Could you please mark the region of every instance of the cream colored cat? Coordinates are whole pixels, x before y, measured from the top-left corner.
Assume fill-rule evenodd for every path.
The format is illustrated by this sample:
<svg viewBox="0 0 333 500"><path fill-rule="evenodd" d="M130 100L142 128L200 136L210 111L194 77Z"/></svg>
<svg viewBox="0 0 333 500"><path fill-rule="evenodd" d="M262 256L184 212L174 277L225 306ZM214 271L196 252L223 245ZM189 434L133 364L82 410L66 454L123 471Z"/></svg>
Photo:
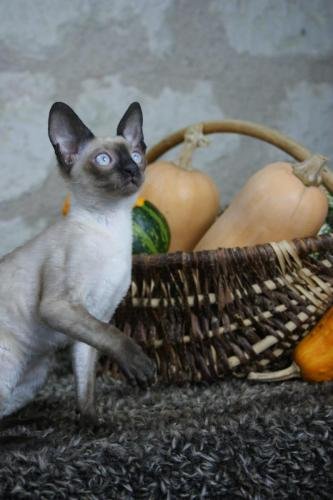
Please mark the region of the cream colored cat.
<svg viewBox="0 0 333 500"><path fill-rule="evenodd" d="M111 355L130 382L144 387L152 382L154 377L154 366L138 345L108 322L129 287L131 274L132 246L131 211L138 190L143 183L145 164L145 147L142 130L142 113L139 103L132 103L119 124L115 138L97 139L68 105L58 102L51 107L49 118L49 136L57 157L61 171L71 192L72 207L69 216L60 220L33 239L0 260L0 417L10 414L32 400L46 380L52 355L59 346L73 344L73 362L78 406L83 418L95 418L95 366L98 350Z"/></svg>

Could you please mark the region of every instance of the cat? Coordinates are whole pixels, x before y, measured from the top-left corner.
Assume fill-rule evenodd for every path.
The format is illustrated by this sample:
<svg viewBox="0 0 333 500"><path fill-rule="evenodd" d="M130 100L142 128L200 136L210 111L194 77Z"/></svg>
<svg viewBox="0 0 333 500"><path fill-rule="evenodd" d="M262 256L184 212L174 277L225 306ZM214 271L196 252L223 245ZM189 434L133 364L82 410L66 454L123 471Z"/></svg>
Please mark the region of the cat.
<svg viewBox="0 0 333 500"><path fill-rule="evenodd" d="M118 124L116 137L97 138L66 103L57 102L50 108L48 131L58 162L61 174L65 179L71 195L71 209L69 215L60 219L37 236L0 260L0 418L11 414L31 401L46 381L53 354L57 348L71 343L78 409L83 421L96 420L95 387L95 368L98 352L102 351L112 357L131 384L146 387L155 380L155 365L134 341L109 323L117 306L128 290L131 278L132 244L131 210L144 179L146 147L142 130L143 120L141 106L136 102L131 104Z"/></svg>

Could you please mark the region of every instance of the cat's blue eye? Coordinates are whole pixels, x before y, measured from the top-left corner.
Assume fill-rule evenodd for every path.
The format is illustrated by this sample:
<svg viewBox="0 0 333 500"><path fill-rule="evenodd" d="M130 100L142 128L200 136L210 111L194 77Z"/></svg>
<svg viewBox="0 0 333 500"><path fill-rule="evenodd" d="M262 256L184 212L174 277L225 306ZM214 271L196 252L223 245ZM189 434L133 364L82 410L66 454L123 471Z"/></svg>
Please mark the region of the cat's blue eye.
<svg viewBox="0 0 333 500"><path fill-rule="evenodd" d="M101 166L107 166L111 163L111 159L109 155L106 153L101 153L97 155L95 159L96 163Z"/></svg>
<svg viewBox="0 0 333 500"><path fill-rule="evenodd" d="M133 152L131 155L132 158L135 163L137 164L141 163L142 159L142 155L141 154L137 152Z"/></svg>

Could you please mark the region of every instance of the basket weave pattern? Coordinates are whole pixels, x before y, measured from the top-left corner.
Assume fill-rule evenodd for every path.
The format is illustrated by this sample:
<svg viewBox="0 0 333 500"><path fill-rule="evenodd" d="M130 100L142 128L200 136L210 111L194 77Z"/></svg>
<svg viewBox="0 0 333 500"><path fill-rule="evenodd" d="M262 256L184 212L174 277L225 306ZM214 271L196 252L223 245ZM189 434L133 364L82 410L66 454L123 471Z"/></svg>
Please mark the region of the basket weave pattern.
<svg viewBox="0 0 333 500"><path fill-rule="evenodd" d="M212 380L223 377L231 372L238 376L245 376L251 371L264 371L283 355L287 357L298 342L333 302L333 237L328 235L317 238L276 243L241 249L223 249L215 251L152 256L138 256L134 257L133 280L129 294L117 310L114 322L126 333L132 336L157 363L159 376L165 382Z"/></svg>
<svg viewBox="0 0 333 500"><path fill-rule="evenodd" d="M159 379L164 382L209 381L222 378L229 374L243 377L254 371L267 371L281 366L281 362L289 364L291 352L298 342L315 324L333 302L333 234L324 236L268 244L251 247L187 253L181 252L157 255L145 255L133 256L133 281L128 294L116 311L113 322L127 334L133 337L157 363ZM313 155L308 149L279 132L257 124L234 120L203 123L203 133L235 133L250 136L274 145L297 160L303 161ZM186 129L182 129L165 138L147 152L147 163L153 162L170 149L183 141ZM333 174L327 167L321 171L322 182L329 191L333 192ZM114 376L118 376L117 366L107 363Z"/></svg>

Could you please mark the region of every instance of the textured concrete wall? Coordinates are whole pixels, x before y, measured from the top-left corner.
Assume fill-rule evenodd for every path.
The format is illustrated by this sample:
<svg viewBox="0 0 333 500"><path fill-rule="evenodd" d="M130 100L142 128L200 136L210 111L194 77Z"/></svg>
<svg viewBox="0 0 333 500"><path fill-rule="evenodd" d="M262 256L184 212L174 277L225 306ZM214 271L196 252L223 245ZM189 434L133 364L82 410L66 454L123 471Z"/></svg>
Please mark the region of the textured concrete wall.
<svg viewBox="0 0 333 500"><path fill-rule="evenodd" d="M144 109L146 142L151 145L167 133L190 123L206 119L236 118L255 121L280 129L314 150L333 157L332 127L333 123L333 38L332 34L333 0L236 0L181 0L33 0L0 0L0 235L0 254L5 253L38 232L57 216L65 189L59 176L47 136L47 116L50 105L56 100L63 100L71 105L94 132L107 135L114 132L117 123L128 104L133 100L140 100ZM223 201L227 201L249 175L266 162L285 156L274 148L240 136L214 136L211 147L197 153L195 163L212 174L220 184Z"/></svg>

